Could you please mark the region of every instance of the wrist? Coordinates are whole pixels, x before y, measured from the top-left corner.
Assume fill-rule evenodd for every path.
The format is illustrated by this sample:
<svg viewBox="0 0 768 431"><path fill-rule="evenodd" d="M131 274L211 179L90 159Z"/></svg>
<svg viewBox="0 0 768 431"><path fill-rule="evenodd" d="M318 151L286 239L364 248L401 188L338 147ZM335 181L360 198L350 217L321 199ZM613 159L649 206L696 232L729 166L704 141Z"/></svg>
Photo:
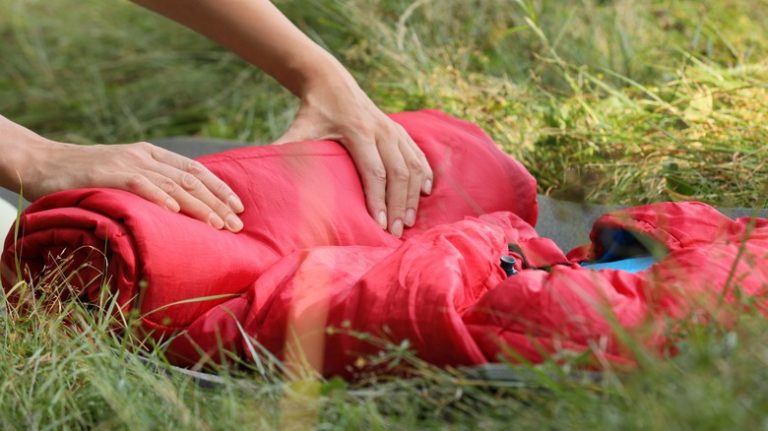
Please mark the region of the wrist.
<svg viewBox="0 0 768 431"><path fill-rule="evenodd" d="M38 181L37 177L40 170L40 164L43 159L49 157L56 157L52 153L59 144L37 135L33 135L17 141L2 144L3 154L0 158L0 185L15 192L22 192L26 184Z"/></svg>
<svg viewBox="0 0 768 431"><path fill-rule="evenodd" d="M306 57L296 62L294 67L295 73L294 82L286 86L290 91L305 103L311 103L320 95L325 95L331 92L341 95L342 94L356 93L361 91L356 81L341 63L329 53L323 51L312 57Z"/></svg>

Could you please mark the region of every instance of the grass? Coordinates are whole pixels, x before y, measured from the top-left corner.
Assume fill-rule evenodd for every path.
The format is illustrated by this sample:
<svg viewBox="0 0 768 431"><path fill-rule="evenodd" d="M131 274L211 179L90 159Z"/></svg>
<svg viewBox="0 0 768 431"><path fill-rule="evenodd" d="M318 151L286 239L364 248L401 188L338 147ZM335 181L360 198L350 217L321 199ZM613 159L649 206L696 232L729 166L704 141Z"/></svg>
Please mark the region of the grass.
<svg viewBox="0 0 768 431"><path fill-rule="evenodd" d="M541 191L567 199L632 203L693 198L721 205L763 206L768 174L768 32L768 3L764 0L544 0L322 1L285 0L277 4L308 33L347 64L374 100L387 111L436 107L481 124L505 150L524 161L539 180ZM690 325L675 358L650 359L636 370L611 373L597 384L562 378L569 365L524 367L525 377L518 385L484 384L425 366L396 348L390 351L416 368L416 378L358 386L334 380L299 385L270 375L269 382L235 369L222 372L261 383L257 389L245 389L232 382L216 389L202 388L184 377L157 372L127 352L141 341L110 332L110 318L72 300L52 315L40 303L25 310L10 309L0 323L0 420L7 429L91 428L253 428L384 429L768 429L768 325L762 317L747 314L731 327ZM263 142L278 137L290 121L296 102L270 79L204 39L125 2L42 0L0 0L0 113L52 138L81 143L138 141L168 135L199 135ZM152 348L148 355L162 365L161 352Z"/></svg>

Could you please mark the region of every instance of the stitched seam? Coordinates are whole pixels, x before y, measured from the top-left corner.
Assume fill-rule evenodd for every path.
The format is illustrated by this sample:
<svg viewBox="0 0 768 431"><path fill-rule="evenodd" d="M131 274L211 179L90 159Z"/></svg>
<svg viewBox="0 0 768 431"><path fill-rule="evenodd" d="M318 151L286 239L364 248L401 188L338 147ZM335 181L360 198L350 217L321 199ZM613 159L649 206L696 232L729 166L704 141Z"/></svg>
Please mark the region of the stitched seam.
<svg viewBox="0 0 768 431"><path fill-rule="evenodd" d="M308 152L306 153L276 154L253 155L249 156L239 156L237 157L226 154L219 154L212 160L208 160L204 161L204 164L211 164L231 161L238 162L236 161L259 159L277 157L283 158L290 157L303 157L310 156L314 157L318 156L329 157L347 156L347 153L329 153L325 152L321 153Z"/></svg>

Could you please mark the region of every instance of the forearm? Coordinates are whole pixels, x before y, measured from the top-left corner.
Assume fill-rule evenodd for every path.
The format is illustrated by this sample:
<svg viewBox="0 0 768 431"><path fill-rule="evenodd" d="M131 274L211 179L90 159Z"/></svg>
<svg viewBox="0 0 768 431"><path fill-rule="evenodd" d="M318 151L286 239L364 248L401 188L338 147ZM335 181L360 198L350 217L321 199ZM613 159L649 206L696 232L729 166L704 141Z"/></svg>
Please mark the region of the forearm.
<svg viewBox="0 0 768 431"><path fill-rule="evenodd" d="M45 154L54 143L0 115L0 186L14 191L19 192L26 173L35 162L35 158Z"/></svg>
<svg viewBox="0 0 768 431"><path fill-rule="evenodd" d="M0 116L0 186L21 193L29 200L35 200L45 195L63 190L87 187L113 188L128 191L174 211L181 211L219 229L225 227L235 233L243 228L242 221L234 214L244 211L243 204L231 189L201 164L147 143L83 146L52 141Z"/></svg>
<svg viewBox="0 0 768 431"><path fill-rule="evenodd" d="M300 31L268 0L133 0L137 3L176 21L214 40L272 76L296 96L303 98L316 86L335 81L333 85L357 86L339 62Z"/></svg>
<svg viewBox="0 0 768 431"><path fill-rule="evenodd" d="M334 139L346 148L359 171L369 211L379 225L398 237L402 235L404 226L414 226L420 193L430 194L433 180L432 171L424 154L403 128L386 116L361 89L349 72L331 55L313 42L297 28L268 0L134 0L135 2L179 22L219 43L266 72L301 99L301 103L291 127L275 143L283 143L317 139Z"/></svg>

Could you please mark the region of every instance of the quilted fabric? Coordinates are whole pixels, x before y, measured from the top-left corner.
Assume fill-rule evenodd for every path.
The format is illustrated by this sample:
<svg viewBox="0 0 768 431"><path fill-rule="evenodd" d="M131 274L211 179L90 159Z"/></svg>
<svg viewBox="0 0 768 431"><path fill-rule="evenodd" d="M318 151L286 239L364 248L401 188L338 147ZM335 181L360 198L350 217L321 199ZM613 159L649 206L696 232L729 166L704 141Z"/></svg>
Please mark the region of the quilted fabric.
<svg viewBox="0 0 768 431"><path fill-rule="evenodd" d="M768 252L768 221L747 219L731 220L702 203L655 204L606 215L595 224L591 244L565 254L533 229L537 214L535 181L520 164L503 153L478 127L432 110L393 115L425 153L436 175L432 195L421 200L417 224L398 240L379 228L367 213L359 178L345 150L335 142L325 141L238 149L199 159L232 187L245 202L243 233L219 231L184 215L172 213L129 193L107 189L81 189L57 193L36 201L22 215L18 238L9 233L2 258L4 286L9 288L19 276L34 283L53 272L72 273L67 290L95 302L104 283L115 293L124 310L136 310L144 330L157 340L168 341L168 355L178 364L191 365L205 359L224 360L222 352L250 359L262 348L289 362L303 362L328 375L352 375L361 358L380 349L379 339L396 343L407 339L420 358L441 366L472 365L505 359L539 361L560 350L590 351L609 361L632 363L632 354L620 343L618 332L644 327L642 342L653 348L665 348L666 321L680 321L696 310L710 310L735 294L763 295L768 279L763 263ZM600 257L605 252L604 232L617 229L635 233L665 257L649 269L635 274L614 270L582 269L579 262ZM517 274L508 277L498 263L503 254L515 257Z"/></svg>

